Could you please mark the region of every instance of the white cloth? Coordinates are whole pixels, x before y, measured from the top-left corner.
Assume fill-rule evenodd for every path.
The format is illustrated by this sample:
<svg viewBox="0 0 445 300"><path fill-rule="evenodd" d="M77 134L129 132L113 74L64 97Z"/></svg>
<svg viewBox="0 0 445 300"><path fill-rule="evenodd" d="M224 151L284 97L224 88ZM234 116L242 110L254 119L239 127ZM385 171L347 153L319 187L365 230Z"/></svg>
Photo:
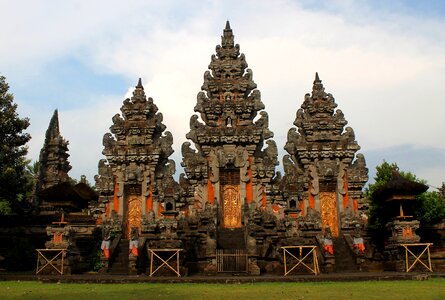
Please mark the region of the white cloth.
<svg viewBox="0 0 445 300"><path fill-rule="evenodd" d="M139 248L138 247L138 240L130 240L129 247L129 249L133 249L133 247Z"/></svg>
<svg viewBox="0 0 445 300"><path fill-rule="evenodd" d="M353 238L353 241L354 245L359 245L364 243L363 238L359 237L361 238Z"/></svg>
<svg viewBox="0 0 445 300"><path fill-rule="evenodd" d="M110 241L107 241L103 240L101 244L101 250L104 250L105 248L109 249L110 247Z"/></svg>

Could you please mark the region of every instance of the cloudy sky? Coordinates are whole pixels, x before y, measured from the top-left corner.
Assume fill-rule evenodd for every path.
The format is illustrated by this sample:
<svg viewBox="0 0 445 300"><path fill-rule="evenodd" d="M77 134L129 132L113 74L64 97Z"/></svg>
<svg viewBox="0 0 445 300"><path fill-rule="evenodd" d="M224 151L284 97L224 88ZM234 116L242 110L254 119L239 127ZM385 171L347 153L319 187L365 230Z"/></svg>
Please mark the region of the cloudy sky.
<svg viewBox="0 0 445 300"><path fill-rule="evenodd" d="M445 179L445 26L445 1L384 0L364 1L293 1L289 0L267 1L165 1L48 1L0 0L0 73L6 77L19 108L20 117L30 117L32 139L29 145L29 159L37 160L53 109L58 109L62 134L70 143L71 177L78 178L84 173L91 182L97 171L97 161L102 158L102 137L112 123L111 119L141 77L147 94L152 97L164 116L164 123L174 136L175 159L179 175L180 152L206 69L228 19L254 76L270 119L270 127L279 148L284 148L286 136L306 93L311 91L314 74L318 71L327 91L333 94L338 105L353 128L366 158L371 178L375 173L375 167L384 160L397 163L402 170L412 171L433 186L440 186Z"/></svg>

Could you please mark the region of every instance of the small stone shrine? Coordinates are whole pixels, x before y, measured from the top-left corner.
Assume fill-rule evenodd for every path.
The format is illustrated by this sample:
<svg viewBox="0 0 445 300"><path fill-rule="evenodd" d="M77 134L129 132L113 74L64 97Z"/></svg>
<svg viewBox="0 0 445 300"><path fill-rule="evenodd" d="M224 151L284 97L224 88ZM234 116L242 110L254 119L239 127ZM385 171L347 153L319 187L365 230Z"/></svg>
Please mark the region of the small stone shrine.
<svg viewBox="0 0 445 300"><path fill-rule="evenodd" d="M88 211L88 204L98 199L95 191L86 184L84 176L79 183L75 184L68 174L71 167L68 161L68 142L61 135L59 127L58 111L55 110L47 131L44 145L41 151L39 162L40 166L38 183L35 190L34 204L39 216L46 216L52 222L46 226L45 230L49 239L45 244L45 249L39 249L41 255L49 254L63 250L64 259L59 255L57 260L53 264L62 270L64 274L70 274L73 270L78 271L86 267L79 263L82 259L82 255L88 255L93 249L86 247L81 252L76 242L85 243L91 242L92 236L96 228L95 221ZM42 275L56 270L49 265L39 271ZM38 258L44 261L44 257Z"/></svg>
<svg viewBox="0 0 445 300"><path fill-rule="evenodd" d="M401 254L400 249L400 244L411 244L420 243L421 237L415 232L420 226L420 221L414 218L414 212L419 205L416 196L428 190L428 186L420 183L409 180L403 177L394 169L392 177L385 185L373 193L374 199L383 205L383 210L386 214L381 218L386 221L387 234L384 253L386 261L386 268L391 270L404 271L404 258Z"/></svg>

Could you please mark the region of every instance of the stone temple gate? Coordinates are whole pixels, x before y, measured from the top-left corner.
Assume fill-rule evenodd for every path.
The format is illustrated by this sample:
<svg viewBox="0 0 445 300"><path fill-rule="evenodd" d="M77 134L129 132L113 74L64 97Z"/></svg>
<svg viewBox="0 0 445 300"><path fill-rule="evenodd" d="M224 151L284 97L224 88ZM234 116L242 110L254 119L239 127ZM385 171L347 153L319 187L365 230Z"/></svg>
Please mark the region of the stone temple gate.
<svg viewBox="0 0 445 300"><path fill-rule="evenodd" d="M180 249L180 273L244 272L254 274L281 272L283 263L282 247L298 245L314 245L326 250L318 253L322 267L332 271L341 262L329 249L333 244L350 257L349 265L353 268L362 262L353 248L352 240L359 237L364 224L362 215L367 209L366 201L362 197L362 189L368 178L365 160L355 139L354 131L347 124L332 95L326 92L317 73L310 94L305 95L303 103L296 113L295 126L289 129L285 149L288 153L282 159L284 170L283 176L275 170L279 164L277 146L269 129L268 115L244 55L236 43L228 21L221 40L212 57L194 108L195 113L190 118L190 129L182 146L182 164L184 171L177 183L174 179L175 162L171 160L173 137L163 123L163 117L151 98L146 95L140 79L131 98L124 100L120 113L113 116L110 131L103 136L104 159L100 160L98 174L95 178L98 199L89 203L89 214L94 218L94 228L102 230L103 271L129 273L144 272L148 266L147 249ZM231 266L219 261L223 257L229 257L234 253L238 253L237 261L243 262Z"/></svg>

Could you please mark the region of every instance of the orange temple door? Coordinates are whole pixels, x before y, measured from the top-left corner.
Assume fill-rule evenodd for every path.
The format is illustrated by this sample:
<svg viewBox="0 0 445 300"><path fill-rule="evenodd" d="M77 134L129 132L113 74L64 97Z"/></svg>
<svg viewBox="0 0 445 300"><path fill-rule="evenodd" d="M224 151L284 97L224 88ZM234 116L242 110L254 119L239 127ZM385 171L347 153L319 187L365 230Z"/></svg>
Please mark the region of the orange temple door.
<svg viewBox="0 0 445 300"><path fill-rule="evenodd" d="M220 207L221 223L223 228L242 228L241 219L242 215L241 211L240 186L240 181L239 170L220 171L221 195L221 203Z"/></svg>
<svg viewBox="0 0 445 300"><path fill-rule="evenodd" d="M319 192L321 212L322 226L323 230L328 226L329 226L333 237L339 237L339 224L336 194L336 192Z"/></svg>
<svg viewBox="0 0 445 300"><path fill-rule="evenodd" d="M134 226L139 229L141 225L142 217L142 196L136 191L139 189L130 189L125 198L126 202L125 216L123 232L124 238L129 238L130 236L131 228Z"/></svg>

